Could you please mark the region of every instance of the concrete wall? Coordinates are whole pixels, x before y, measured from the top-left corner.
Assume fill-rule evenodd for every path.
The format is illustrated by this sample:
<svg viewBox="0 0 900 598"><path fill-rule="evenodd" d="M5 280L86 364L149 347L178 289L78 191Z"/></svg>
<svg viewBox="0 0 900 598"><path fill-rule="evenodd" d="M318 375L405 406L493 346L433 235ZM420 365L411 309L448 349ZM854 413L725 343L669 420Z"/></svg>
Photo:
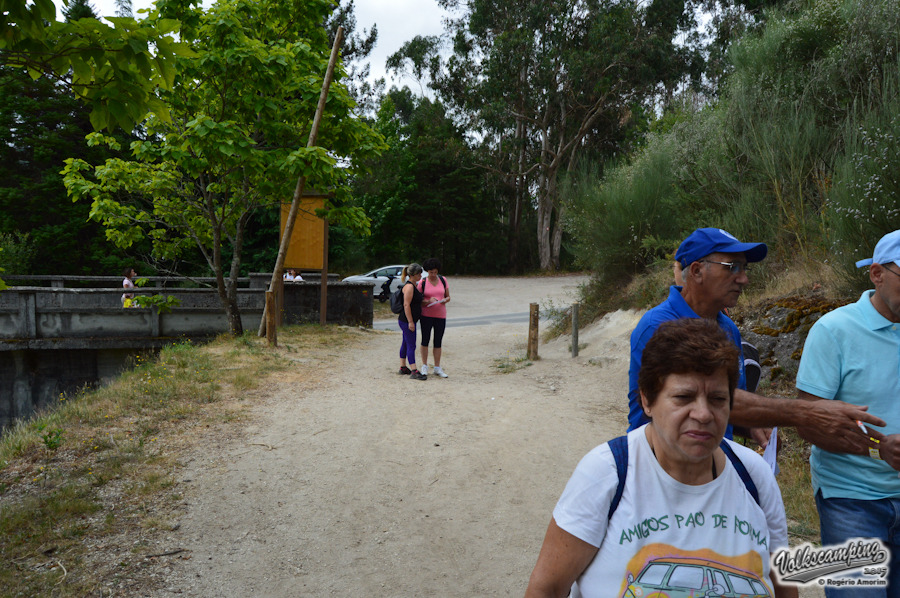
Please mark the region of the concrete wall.
<svg viewBox="0 0 900 598"><path fill-rule="evenodd" d="M175 296L183 302L170 313L159 314L153 309L121 308L122 289L90 289L35 287L13 287L0 293L0 428L17 419L31 415L35 410L55 404L61 392L71 392L86 385L94 385L121 372L134 354L156 349L181 339L204 340L230 330L216 291L209 289L135 289L136 294L162 294ZM333 324L371 326L373 317L372 285L329 281L327 322ZM316 282L285 283L283 324L319 323L320 283ZM244 329L256 333L263 312L265 294L262 288L238 289L238 301Z"/></svg>
<svg viewBox="0 0 900 598"><path fill-rule="evenodd" d="M118 376L131 362L134 355L142 351L130 349L77 349L0 351L0 430L12 425L16 420L29 417L38 410L51 408L58 404L62 393L71 394L85 387L92 387Z"/></svg>

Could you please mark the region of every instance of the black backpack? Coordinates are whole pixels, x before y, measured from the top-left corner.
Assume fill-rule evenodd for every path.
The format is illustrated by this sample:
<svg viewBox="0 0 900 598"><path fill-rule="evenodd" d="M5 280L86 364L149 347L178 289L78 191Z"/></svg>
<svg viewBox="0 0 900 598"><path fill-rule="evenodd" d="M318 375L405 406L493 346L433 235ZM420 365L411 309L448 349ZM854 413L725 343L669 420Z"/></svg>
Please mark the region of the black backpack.
<svg viewBox="0 0 900 598"><path fill-rule="evenodd" d="M391 311L395 314L399 314L403 313L404 305L403 288L405 288L406 284L412 284L407 281L407 282L392 293L390 297L390 303Z"/></svg>

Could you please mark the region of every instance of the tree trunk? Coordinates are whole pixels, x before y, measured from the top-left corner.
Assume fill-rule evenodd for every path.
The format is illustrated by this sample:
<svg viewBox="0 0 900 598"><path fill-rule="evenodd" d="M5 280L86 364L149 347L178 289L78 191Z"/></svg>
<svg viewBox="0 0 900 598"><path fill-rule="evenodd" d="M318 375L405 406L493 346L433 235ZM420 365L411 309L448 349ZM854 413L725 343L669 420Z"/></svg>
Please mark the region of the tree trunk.
<svg viewBox="0 0 900 598"><path fill-rule="evenodd" d="M243 333L243 329L240 311L236 300L228 301L225 305L225 309L226 317L228 321L231 334L235 336L241 336Z"/></svg>

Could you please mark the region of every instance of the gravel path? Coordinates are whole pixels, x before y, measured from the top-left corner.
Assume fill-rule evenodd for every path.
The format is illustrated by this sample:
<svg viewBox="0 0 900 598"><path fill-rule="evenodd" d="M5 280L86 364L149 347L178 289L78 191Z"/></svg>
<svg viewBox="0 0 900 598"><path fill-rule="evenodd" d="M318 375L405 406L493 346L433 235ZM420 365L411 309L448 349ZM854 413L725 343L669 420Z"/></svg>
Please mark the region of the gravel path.
<svg viewBox="0 0 900 598"><path fill-rule="evenodd" d="M187 510L170 542L186 551L167 565L165 588L152 596L247 597L414 597L522 596L553 506L578 460L591 448L625 431L628 339L639 315L621 311L580 333L580 356L571 359L566 338L541 345L539 361L506 374L498 365L522 365L528 333L527 319L510 323L510 314L527 314L529 302L569 304L583 276L527 278L449 278L452 296L442 364L450 377L417 382L396 374L400 336L396 326L361 333L365 341L327 356L327 374L314 383L297 384L288 377L267 387L269 391L252 409L251 424L237 437L190 455L180 485L185 487Z"/></svg>

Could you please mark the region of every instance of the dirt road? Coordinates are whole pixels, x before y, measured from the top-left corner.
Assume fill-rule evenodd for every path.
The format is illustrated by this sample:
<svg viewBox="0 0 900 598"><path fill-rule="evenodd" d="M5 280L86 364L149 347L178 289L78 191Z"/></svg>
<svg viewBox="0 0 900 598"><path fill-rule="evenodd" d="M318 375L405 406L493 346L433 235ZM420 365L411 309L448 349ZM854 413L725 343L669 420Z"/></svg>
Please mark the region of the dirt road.
<svg viewBox="0 0 900 598"><path fill-rule="evenodd" d="M187 511L169 541L183 551L160 571L166 587L153 596L248 597L414 597L521 596L533 567L551 511L575 464L590 448L625 431L628 339L638 315L627 311L614 314L579 336L584 347L576 359L569 357L567 339L540 345L541 360L508 374L525 354L528 326L525 322L480 324L481 316L496 316L493 321L510 321L508 315L526 313L530 302L568 304L582 277L508 279L453 278L442 362L450 378L414 381L396 374L400 335L394 324L383 331L365 331L365 342L349 352L335 351L320 382L310 385L277 384L252 410L252 423L239 439L222 441L191 456L179 484L184 490ZM453 326L453 319L477 321L480 325Z"/></svg>

